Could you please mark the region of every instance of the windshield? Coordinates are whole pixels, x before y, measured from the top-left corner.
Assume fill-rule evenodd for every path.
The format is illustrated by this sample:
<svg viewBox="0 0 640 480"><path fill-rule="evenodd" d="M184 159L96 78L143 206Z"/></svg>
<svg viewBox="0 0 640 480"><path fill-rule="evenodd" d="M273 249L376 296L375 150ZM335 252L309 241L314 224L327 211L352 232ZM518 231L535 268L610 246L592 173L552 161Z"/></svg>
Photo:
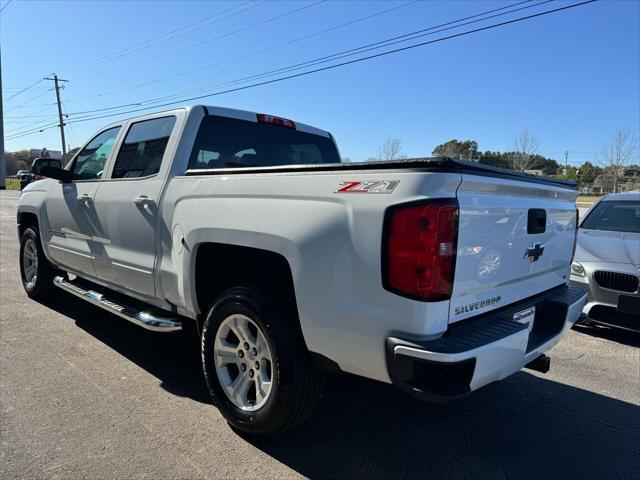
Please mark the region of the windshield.
<svg viewBox="0 0 640 480"><path fill-rule="evenodd" d="M620 201L602 201L592 210L582 223L581 228L596 230L614 231L640 233L640 202L619 200Z"/></svg>

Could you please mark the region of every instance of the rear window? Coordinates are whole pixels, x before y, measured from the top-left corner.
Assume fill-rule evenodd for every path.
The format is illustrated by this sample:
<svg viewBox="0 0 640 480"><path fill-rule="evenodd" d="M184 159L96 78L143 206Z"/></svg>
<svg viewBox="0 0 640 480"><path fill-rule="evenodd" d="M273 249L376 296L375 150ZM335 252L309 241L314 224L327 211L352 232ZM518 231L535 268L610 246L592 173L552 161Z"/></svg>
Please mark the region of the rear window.
<svg viewBox="0 0 640 480"><path fill-rule="evenodd" d="M275 166L288 165L341 163L336 147L330 138L299 131L295 129L274 125L216 116L209 116L204 118L199 129L189 163L189 169L240 168Z"/></svg>
<svg viewBox="0 0 640 480"><path fill-rule="evenodd" d="M621 201L602 201L592 210L582 223L581 228L596 230L616 231L625 232L640 233L640 202L619 200Z"/></svg>

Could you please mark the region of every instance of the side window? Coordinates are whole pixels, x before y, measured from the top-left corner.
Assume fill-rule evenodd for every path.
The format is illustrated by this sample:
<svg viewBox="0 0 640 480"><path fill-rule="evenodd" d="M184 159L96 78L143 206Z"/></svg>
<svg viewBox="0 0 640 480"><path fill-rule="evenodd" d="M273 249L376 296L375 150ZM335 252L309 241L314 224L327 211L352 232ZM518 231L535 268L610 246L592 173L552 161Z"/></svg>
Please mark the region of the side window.
<svg viewBox="0 0 640 480"><path fill-rule="evenodd" d="M123 178L142 177L155 174L159 171L162 159L171 133L175 124L176 118L172 116L143 121L132 124L119 151L111 178Z"/></svg>
<svg viewBox="0 0 640 480"><path fill-rule="evenodd" d="M82 151L76 156L74 164L71 169L75 180L96 180L101 178L105 165L107 159L120 129L119 125L100 133L84 147Z"/></svg>

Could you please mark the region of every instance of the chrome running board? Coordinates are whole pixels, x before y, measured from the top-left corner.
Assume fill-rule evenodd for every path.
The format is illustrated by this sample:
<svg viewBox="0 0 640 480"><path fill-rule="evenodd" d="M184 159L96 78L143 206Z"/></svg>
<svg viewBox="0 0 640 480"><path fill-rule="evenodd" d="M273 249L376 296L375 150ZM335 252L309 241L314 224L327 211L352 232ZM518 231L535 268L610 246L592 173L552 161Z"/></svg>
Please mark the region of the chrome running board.
<svg viewBox="0 0 640 480"><path fill-rule="evenodd" d="M91 290L87 290L78 286L61 276L56 276L53 281L54 285L76 296L109 312L119 316L132 323L145 329L157 332L172 332L182 330L182 323L178 318L162 317L155 314L137 310L131 307L113 302L107 298L104 294Z"/></svg>

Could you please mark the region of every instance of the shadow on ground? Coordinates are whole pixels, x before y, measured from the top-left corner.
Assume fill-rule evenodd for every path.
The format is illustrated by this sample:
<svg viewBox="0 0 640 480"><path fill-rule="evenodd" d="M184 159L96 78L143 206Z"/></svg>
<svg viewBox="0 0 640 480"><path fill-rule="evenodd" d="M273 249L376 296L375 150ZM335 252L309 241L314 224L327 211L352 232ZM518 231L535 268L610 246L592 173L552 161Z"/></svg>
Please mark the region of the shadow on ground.
<svg viewBox="0 0 640 480"><path fill-rule="evenodd" d="M77 326L150 373L160 380L162 388L176 395L191 398L202 403L211 403L208 394L200 365L200 353L199 342L195 329L187 328L182 332L170 333L155 333L143 329L70 295L61 292L59 296L49 301L44 305L74 320Z"/></svg>
<svg viewBox="0 0 640 480"><path fill-rule="evenodd" d="M623 330L601 325L591 324L576 324L573 328L574 330L587 335L612 341L625 345L640 348L640 333Z"/></svg>
<svg viewBox="0 0 640 480"><path fill-rule="evenodd" d="M523 372L476 392L467 399L448 405L432 405L421 402L401 393L391 386L346 375L328 377L323 401L316 415L300 429L275 439L245 439L267 454L305 476L313 478L532 478L598 478L638 478L640 451L640 407ZM162 387L174 394L209 403L200 368L198 342L195 334L155 334L141 329L70 296L64 295L47 306L75 320L78 326L161 380Z"/></svg>

